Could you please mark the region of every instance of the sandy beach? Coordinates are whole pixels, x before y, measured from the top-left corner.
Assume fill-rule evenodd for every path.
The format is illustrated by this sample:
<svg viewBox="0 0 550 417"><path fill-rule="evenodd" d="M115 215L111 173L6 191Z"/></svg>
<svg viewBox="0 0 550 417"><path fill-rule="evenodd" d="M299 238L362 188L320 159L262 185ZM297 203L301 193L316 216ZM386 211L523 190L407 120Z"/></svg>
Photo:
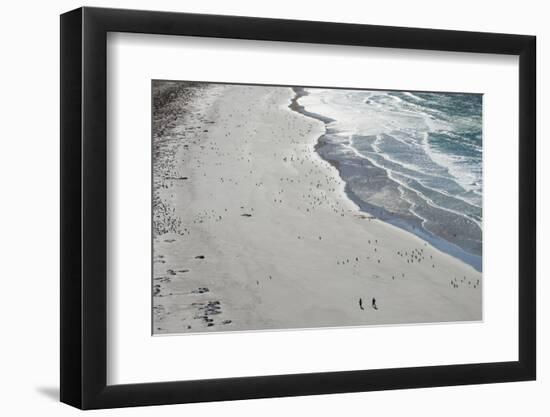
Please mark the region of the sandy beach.
<svg viewBox="0 0 550 417"><path fill-rule="evenodd" d="M362 211L347 197L337 169L314 152L317 139L326 132L324 123L289 108L296 93L290 88L199 84L185 91L165 82L152 96L160 110L153 117L153 334L165 334L216 331L256 330L482 320L482 292L481 273L463 262L436 249L415 235L379 220ZM371 306L373 297L376 301L376 309Z"/></svg>

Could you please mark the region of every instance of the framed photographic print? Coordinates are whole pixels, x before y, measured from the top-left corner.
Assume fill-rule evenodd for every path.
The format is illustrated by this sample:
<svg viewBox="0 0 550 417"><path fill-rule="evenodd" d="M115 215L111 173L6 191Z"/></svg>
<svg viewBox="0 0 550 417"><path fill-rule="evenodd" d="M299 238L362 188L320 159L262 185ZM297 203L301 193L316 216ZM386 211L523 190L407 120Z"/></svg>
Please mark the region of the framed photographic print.
<svg viewBox="0 0 550 417"><path fill-rule="evenodd" d="M85 409L533 380L536 370L535 38L531 36L82 7L61 16L61 401Z"/></svg>

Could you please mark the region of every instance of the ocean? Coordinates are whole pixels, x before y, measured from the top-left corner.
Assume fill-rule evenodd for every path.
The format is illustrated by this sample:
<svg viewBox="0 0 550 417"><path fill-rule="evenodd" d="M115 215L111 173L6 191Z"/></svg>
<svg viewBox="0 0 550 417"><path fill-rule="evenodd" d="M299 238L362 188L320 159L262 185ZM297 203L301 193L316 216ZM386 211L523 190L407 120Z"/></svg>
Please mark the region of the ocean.
<svg viewBox="0 0 550 417"><path fill-rule="evenodd" d="M297 102L306 113L325 121L326 133L319 139L316 149L319 155L337 168L346 185L346 193L361 209L379 218L416 234L438 248L464 261L481 271L482 263L482 95L478 94L305 88L295 90L298 94Z"/></svg>

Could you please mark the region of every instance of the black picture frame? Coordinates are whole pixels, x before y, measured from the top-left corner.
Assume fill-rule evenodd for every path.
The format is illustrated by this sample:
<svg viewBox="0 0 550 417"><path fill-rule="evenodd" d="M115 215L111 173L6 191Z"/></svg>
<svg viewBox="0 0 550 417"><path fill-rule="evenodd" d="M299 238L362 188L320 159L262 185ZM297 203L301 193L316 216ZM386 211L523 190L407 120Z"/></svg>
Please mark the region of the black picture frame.
<svg viewBox="0 0 550 417"><path fill-rule="evenodd" d="M61 310L61 401L82 409L90 409L336 393L534 380L536 375L536 38L532 36L287 20L83 7L61 15ZM107 386L107 180L106 41L108 32L121 32L277 41L514 55L519 56L519 245L519 356L517 361L369 370L248 377Z"/></svg>

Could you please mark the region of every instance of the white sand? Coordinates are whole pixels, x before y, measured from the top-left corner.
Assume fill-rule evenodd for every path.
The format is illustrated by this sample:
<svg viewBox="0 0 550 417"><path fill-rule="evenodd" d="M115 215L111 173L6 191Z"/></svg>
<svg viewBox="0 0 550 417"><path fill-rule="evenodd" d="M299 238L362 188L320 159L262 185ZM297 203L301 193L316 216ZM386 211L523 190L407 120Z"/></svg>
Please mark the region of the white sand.
<svg viewBox="0 0 550 417"><path fill-rule="evenodd" d="M154 334L190 332L351 326L375 324L416 323L481 320L481 274L470 266L432 247L416 236L360 212L346 196L336 169L319 157L312 148L324 129L324 124L288 109L293 93L290 88L234 86L212 86L202 93L190 113L179 118L161 146L162 153L158 158L164 177L189 179L162 179L159 196L173 212L170 217L182 222L173 228L181 233L166 233L154 239ZM376 298L377 310L371 307L372 297ZM364 311L358 306L362 297ZM200 294L199 288L208 288Z"/></svg>

